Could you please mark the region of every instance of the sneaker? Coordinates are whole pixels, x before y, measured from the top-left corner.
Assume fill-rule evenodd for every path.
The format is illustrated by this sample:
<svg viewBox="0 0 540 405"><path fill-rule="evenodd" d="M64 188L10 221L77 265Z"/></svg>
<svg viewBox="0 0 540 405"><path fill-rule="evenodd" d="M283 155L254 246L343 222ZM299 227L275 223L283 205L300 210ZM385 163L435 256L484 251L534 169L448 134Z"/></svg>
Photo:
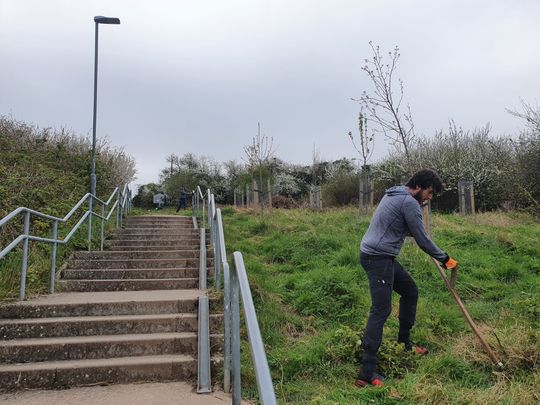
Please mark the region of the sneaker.
<svg viewBox="0 0 540 405"><path fill-rule="evenodd" d="M427 348L422 346L420 346L412 342L400 342L405 345L405 349L408 351L412 351L416 354L420 356L424 356L428 354L429 352Z"/></svg>
<svg viewBox="0 0 540 405"><path fill-rule="evenodd" d="M382 387L384 384L385 377L377 373L373 373L372 378L368 379L364 377L362 372L360 372L355 382L355 386L362 388L366 387L370 385L380 387Z"/></svg>

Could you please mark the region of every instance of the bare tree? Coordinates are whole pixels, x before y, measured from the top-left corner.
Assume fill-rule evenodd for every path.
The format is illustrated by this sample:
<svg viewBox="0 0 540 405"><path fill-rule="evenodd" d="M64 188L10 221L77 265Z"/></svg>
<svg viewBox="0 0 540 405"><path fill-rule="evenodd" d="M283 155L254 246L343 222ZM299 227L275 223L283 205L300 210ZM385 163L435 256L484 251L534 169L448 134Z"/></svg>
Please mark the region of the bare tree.
<svg viewBox="0 0 540 405"><path fill-rule="evenodd" d="M520 99L522 108L522 112L514 110L506 109L507 112L516 117L523 119L527 122L527 125L533 132L540 133L540 106L538 105L534 106L526 102L522 99Z"/></svg>
<svg viewBox="0 0 540 405"><path fill-rule="evenodd" d="M375 45L370 41L369 43L373 52L373 58L364 60L366 64L361 68L368 76L374 86L372 94L364 91L359 99L352 99L359 102L367 112L367 120L375 122L380 129L374 128L375 132L382 132L398 149L402 147L407 159L408 171L412 173L413 167L410 151L411 145L415 138L414 127L410 106L407 104L405 111L401 111L404 93L403 81L399 78L395 84L394 76L400 56L399 49L397 45L392 52L388 52L389 63L385 61L380 51L380 47Z"/></svg>
<svg viewBox="0 0 540 405"><path fill-rule="evenodd" d="M174 167L178 167L179 163L179 157L173 153L166 157L166 162L170 164L170 168L168 172L163 174L167 177L171 177L173 175L174 171Z"/></svg>
<svg viewBox="0 0 540 405"><path fill-rule="evenodd" d="M244 159L252 175L258 174L259 180L258 190L262 195L263 185L263 175L265 171L269 169L271 161L274 155L273 142L273 137L269 137L265 135L261 135L260 124L258 122L258 131L257 136L253 137L250 145L244 147L245 158ZM261 203L261 215L263 212L263 203Z"/></svg>
<svg viewBox="0 0 540 405"><path fill-rule="evenodd" d="M359 147L357 144L351 131L349 131L348 135L354 147L359 154L362 162L361 170L359 174L359 204L360 210L362 213L362 208L367 209L367 207L371 205L372 195L370 169L368 162L373 153L374 143L374 133L368 134L367 125L367 117L360 111L358 119L359 141L358 139Z"/></svg>
<svg viewBox="0 0 540 405"><path fill-rule="evenodd" d="M318 173L321 160L320 155L320 150L316 148L315 144L313 145L312 156L312 186L316 186L318 182Z"/></svg>
<svg viewBox="0 0 540 405"><path fill-rule="evenodd" d="M351 131L348 132L348 135L352 142L353 146L360 155L363 163L362 168L366 168L367 164L373 153L374 145L374 134L368 135L367 124L367 119L364 114L360 111L358 119L359 139L359 147L356 143L353 135Z"/></svg>
<svg viewBox="0 0 540 405"><path fill-rule="evenodd" d="M525 200L529 201L530 205L535 207L536 211L540 213L540 172L538 169L540 166L540 104L533 105L528 103L521 99L522 111L518 111L507 109L507 112L526 121L527 130L521 132L520 137L516 140L511 140L514 149L514 153L517 166L520 168L519 173L520 181L516 181L516 177L513 178L514 182L521 191Z"/></svg>

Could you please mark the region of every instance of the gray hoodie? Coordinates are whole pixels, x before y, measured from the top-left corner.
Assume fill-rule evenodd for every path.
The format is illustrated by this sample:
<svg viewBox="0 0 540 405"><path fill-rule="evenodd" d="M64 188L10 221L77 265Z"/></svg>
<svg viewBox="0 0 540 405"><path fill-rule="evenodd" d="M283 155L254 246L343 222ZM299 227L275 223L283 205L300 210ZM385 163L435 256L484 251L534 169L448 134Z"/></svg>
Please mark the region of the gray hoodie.
<svg viewBox="0 0 540 405"><path fill-rule="evenodd" d="M398 256L406 235L413 236L421 249L434 258L442 262L448 257L429 237L424 230L421 208L417 200L410 194L405 186L396 186L387 190L374 214L368 229L361 242L361 252L370 255Z"/></svg>

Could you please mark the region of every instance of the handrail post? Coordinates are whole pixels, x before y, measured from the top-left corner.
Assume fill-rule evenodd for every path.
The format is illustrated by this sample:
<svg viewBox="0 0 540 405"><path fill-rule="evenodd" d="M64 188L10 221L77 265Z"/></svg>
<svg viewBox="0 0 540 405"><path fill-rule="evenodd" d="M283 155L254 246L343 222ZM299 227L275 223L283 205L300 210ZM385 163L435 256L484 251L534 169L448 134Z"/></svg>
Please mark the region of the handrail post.
<svg viewBox="0 0 540 405"><path fill-rule="evenodd" d="M208 393L212 391L211 384L210 349L209 330L209 306L207 295L199 297L199 301L198 340L198 365L197 388L197 393ZM206 275L207 271L206 248L206 236L205 229L201 227L200 235L199 289L207 289L207 284Z"/></svg>
<svg viewBox="0 0 540 405"><path fill-rule="evenodd" d="M25 298L26 279L28 259L29 236L30 228L30 212L26 211L24 219L24 228L23 232L25 238L23 244L22 269L21 276L21 282L20 286L19 299L22 300Z"/></svg>
<svg viewBox="0 0 540 405"><path fill-rule="evenodd" d="M276 401L274 389L270 371L257 319L249 282L241 253L237 251L233 253L235 269L235 275L237 279L242 299L249 344L250 344L252 359L255 371L260 403L263 404L275 405Z"/></svg>
<svg viewBox="0 0 540 405"><path fill-rule="evenodd" d="M103 251L104 239L104 223L105 207L103 203L101 206L101 223L100 246L100 250Z"/></svg>
<svg viewBox="0 0 540 405"><path fill-rule="evenodd" d="M239 284L236 272L233 270L231 274L231 292L232 326L232 337L231 335L232 345L231 349L232 353L233 389L232 397L233 401L233 405L241 405L241 373L240 366L241 368L240 359L240 314L239 291Z"/></svg>
<svg viewBox="0 0 540 405"><path fill-rule="evenodd" d="M223 225L220 208L216 210L217 221L218 225L217 230L219 234L219 238L218 241L220 245L220 257L224 265L227 261L226 252L225 250L224 237ZM220 269L218 266L217 270L218 270L216 277L215 284L217 289L220 289L221 279ZM223 239L223 245L220 243ZM225 285L224 288L225 290Z"/></svg>
<svg viewBox="0 0 540 405"><path fill-rule="evenodd" d="M219 243L216 239L216 246L214 258L214 284L219 290L218 281L218 277L220 270L220 266L222 266L221 253L221 249L219 245Z"/></svg>
<svg viewBox="0 0 540 405"><path fill-rule="evenodd" d="M127 217L129 212L129 193L130 192L126 191L126 194L124 198L124 216Z"/></svg>
<svg viewBox="0 0 540 405"><path fill-rule="evenodd" d="M221 263L218 256L219 256L219 248L217 235L218 235L216 228L216 222L215 218L212 218L211 228L212 232L211 233L211 237L214 254L214 284L216 285L218 271L218 267Z"/></svg>
<svg viewBox="0 0 540 405"><path fill-rule="evenodd" d="M93 196L92 193L89 197L89 214L90 212L88 219L88 251L91 251L92 231L92 223L93 203Z"/></svg>
<svg viewBox="0 0 540 405"><path fill-rule="evenodd" d="M116 228L118 229L120 226L120 218L119 220L120 212L120 191L121 190L117 189L117 204L116 221Z"/></svg>
<svg viewBox="0 0 540 405"><path fill-rule="evenodd" d="M125 196L121 191L120 196L120 201L121 203L119 211L119 226L121 229L122 225L124 212L125 202Z"/></svg>
<svg viewBox="0 0 540 405"><path fill-rule="evenodd" d="M230 381L231 377L231 310L230 303L231 305L230 294L230 277L229 266L226 260L222 261L224 277L224 392L231 392L231 385Z"/></svg>
<svg viewBox="0 0 540 405"><path fill-rule="evenodd" d="M200 254L199 258L200 262L199 270L199 289L207 289L207 267L206 236L206 232L205 228L200 228Z"/></svg>
<svg viewBox="0 0 540 405"><path fill-rule="evenodd" d="M53 224L53 240L55 240L52 247L51 258L51 265L50 288L50 293L54 293L55 289L55 284L56 262L57 250L58 230L58 220L55 220Z"/></svg>
<svg viewBox="0 0 540 405"><path fill-rule="evenodd" d="M201 227L205 228L205 200L203 196L202 207L202 224L203 226Z"/></svg>

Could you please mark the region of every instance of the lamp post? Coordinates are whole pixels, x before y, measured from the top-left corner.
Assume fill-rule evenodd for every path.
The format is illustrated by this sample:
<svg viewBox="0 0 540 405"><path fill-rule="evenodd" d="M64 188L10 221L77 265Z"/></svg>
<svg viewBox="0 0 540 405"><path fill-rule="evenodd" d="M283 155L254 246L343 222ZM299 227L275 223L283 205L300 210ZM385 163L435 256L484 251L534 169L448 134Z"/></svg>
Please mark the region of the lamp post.
<svg viewBox="0 0 540 405"><path fill-rule="evenodd" d="M94 75L94 90L93 113L93 126L92 149L92 166L90 178L91 188L90 192L93 196L96 192L96 182L95 163L96 141L96 128L97 106L97 82L98 60L98 40L99 24L120 24L120 20L118 18L98 16L94 16L95 26L95 52Z"/></svg>
<svg viewBox="0 0 540 405"><path fill-rule="evenodd" d="M95 25L95 51L94 74L94 89L93 112L93 124L92 147L92 164L90 178L90 192L92 195L89 202L89 209L92 213L93 198L96 194L96 182L97 182L95 170L96 162L96 128L97 106L97 82L98 60L98 40L99 24L120 24L120 19L112 17L96 16L94 17ZM92 214L90 214L88 231L89 237L89 249L90 251L92 223Z"/></svg>

